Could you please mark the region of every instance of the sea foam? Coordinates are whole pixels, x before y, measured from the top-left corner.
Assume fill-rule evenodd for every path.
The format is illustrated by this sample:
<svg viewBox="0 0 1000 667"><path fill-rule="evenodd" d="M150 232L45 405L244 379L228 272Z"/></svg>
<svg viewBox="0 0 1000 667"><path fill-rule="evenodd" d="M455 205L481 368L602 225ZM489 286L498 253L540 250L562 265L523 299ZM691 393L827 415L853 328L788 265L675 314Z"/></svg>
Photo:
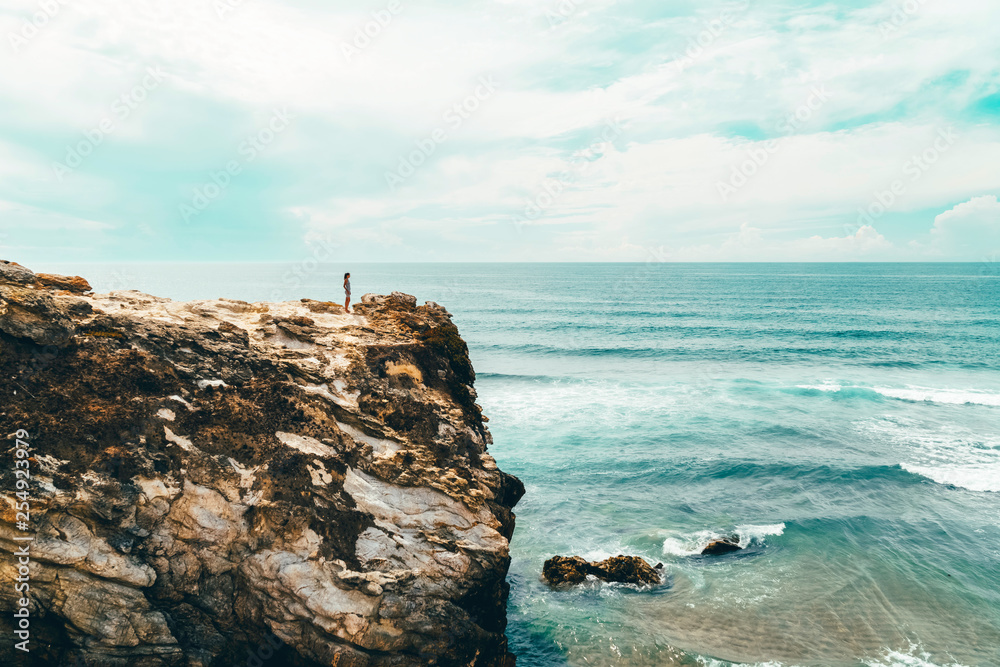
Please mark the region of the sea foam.
<svg viewBox="0 0 1000 667"><path fill-rule="evenodd" d="M899 465L902 469L940 484L958 487L977 492L1000 492L1000 440L995 436L986 436L950 424L945 430L935 424L884 418L869 423L864 429L878 438L886 440L896 448L901 458Z"/></svg>
<svg viewBox="0 0 1000 667"><path fill-rule="evenodd" d="M922 465L903 462L900 467L909 472L922 476L940 484L963 488L979 492L1000 492L1000 459L989 464L980 463L976 464L964 464L958 463L952 464Z"/></svg>
<svg viewBox="0 0 1000 667"><path fill-rule="evenodd" d="M957 405L969 405L1000 406L1000 394L968 390L935 389L918 387L909 387L904 389L896 388L876 387L872 390L886 397L910 401Z"/></svg>
<svg viewBox="0 0 1000 667"><path fill-rule="evenodd" d="M907 653L896 651L887 651L881 658L865 660L863 664L867 667L967 667L958 663L936 663L931 661L929 654L920 652L916 647L912 647ZM743 663L737 663L725 662L711 658L698 657L698 663L704 667L796 667L795 665L777 662Z"/></svg>
<svg viewBox="0 0 1000 667"><path fill-rule="evenodd" d="M784 523L777 524L755 525L750 524L737 526L733 530L724 532L707 530L685 535L668 537L664 540L663 549L663 554L684 557L701 554L710 542L735 535L739 538L739 546L744 549L753 544L762 545L766 537L782 535L786 527Z"/></svg>
<svg viewBox="0 0 1000 667"><path fill-rule="evenodd" d="M882 387L878 386L870 387L855 385L846 386L832 382L827 382L820 384L809 384L795 385L799 389L835 393L850 391L869 391L887 398L915 402L924 402L951 405L978 405L1000 407L1000 393L961 389L941 389L913 386L901 387Z"/></svg>
<svg viewBox="0 0 1000 667"><path fill-rule="evenodd" d="M919 647L911 646L908 652L904 653L897 651L887 650L884 656L875 660L867 660L864 664L868 667L966 667L958 663L935 663L930 660L931 656L927 653L920 650Z"/></svg>

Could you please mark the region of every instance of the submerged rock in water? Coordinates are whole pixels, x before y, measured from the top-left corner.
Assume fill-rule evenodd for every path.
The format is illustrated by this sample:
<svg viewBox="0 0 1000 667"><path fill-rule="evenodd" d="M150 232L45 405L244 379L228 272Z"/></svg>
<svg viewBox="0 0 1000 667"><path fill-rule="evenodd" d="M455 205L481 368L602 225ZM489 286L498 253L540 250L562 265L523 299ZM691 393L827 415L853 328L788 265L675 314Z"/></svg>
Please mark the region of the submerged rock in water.
<svg viewBox="0 0 1000 667"><path fill-rule="evenodd" d="M374 299L347 315L319 302L253 303L224 299L183 303L131 291L89 296L60 294L66 283L49 280L49 288L25 268L0 262L0 411L7 433L23 428L30 448L30 575L31 649L39 664L117 666L237 665L267 649L279 664L373 667L435 665L506 667L512 663L505 637L509 541L514 529L513 507L525 491L519 480L500 471L486 449L491 440L472 387L475 377L464 342L446 311L399 297ZM18 540L14 464L0 468L0 635L13 638ZM16 663L13 641L0 644L0 664Z"/></svg>
<svg viewBox="0 0 1000 667"><path fill-rule="evenodd" d="M719 540L711 541L702 551L702 555L720 555L733 552L744 549L740 545L740 540L739 536L730 536Z"/></svg>
<svg viewBox="0 0 1000 667"><path fill-rule="evenodd" d="M643 558L619 555L599 562L589 562L580 557L568 557L556 556L546 561L543 567L543 577L549 583L554 585L566 583L575 584L584 582L588 576L593 576L601 580L609 582L649 585L657 585L663 582L658 570L662 568L662 563L653 568Z"/></svg>

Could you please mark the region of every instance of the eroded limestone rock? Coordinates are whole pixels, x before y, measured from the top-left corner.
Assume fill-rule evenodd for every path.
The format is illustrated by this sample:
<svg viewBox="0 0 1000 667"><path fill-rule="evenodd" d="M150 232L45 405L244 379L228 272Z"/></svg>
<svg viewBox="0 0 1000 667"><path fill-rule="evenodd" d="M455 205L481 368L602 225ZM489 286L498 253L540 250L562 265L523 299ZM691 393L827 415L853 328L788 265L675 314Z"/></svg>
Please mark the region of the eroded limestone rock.
<svg viewBox="0 0 1000 667"><path fill-rule="evenodd" d="M247 656L264 646L276 652L275 664L371 667L421 665L504 667L512 664L505 640L508 548L522 483L499 470L486 448L492 442L472 388L475 377L465 345L445 309L401 295L366 299L351 316L324 302L250 303L226 299L181 303L132 291L83 296L61 294L73 285L39 277L11 263L0 263L0 415L6 432L25 429L32 445L32 610L33 655L47 664L174 666L247 664ZM16 550L14 479L9 467L0 469L0 552ZM10 638L15 568L10 553L0 553L0 632ZM13 662L11 643L0 645L0 663Z"/></svg>
<svg viewBox="0 0 1000 667"><path fill-rule="evenodd" d="M67 291L72 293L81 294L92 291L92 288L88 281L81 277L77 276L64 276L55 274L37 273L35 278L39 286L58 290Z"/></svg>

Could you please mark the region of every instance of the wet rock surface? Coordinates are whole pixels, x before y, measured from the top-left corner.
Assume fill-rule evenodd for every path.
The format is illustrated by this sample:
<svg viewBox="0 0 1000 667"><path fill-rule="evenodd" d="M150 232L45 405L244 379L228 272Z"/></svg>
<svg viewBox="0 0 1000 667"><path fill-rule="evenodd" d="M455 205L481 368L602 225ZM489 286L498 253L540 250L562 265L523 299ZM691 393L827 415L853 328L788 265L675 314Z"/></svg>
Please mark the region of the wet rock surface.
<svg viewBox="0 0 1000 667"><path fill-rule="evenodd" d="M543 567L543 578L551 585L584 583L589 575L608 582L642 585L659 585L662 581L661 573L662 565L650 566L643 558L619 555L599 562L589 562L580 557L568 557L556 556L546 561Z"/></svg>
<svg viewBox="0 0 1000 667"><path fill-rule="evenodd" d="M523 484L499 470L486 448L492 442L473 389L475 377L465 344L446 310L405 295L366 296L349 316L329 302L250 303L224 299L181 303L132 291L83 296L84 282L43 279L12 263L0 263L0 417L6 434L24 428L31 444L32 664L142 665L242 665L262 649L274 650L273 664L358 666L435 665L505 666L513 664L505 639L509 543ZM12 638L17 544L15 478L9 465L0 470L0 634ZM0 662L14 664L12 641L0 645ZM1 447L12 456L14 441L8 437Z"/></svg>
<svg viewBox="0 0 1000 667"><path fill-rule="evenodd" d="M721 555L738 551L744 549L740 545L740 539L738 535L724 538L710 542L702 551L702 555Z"/></svg>

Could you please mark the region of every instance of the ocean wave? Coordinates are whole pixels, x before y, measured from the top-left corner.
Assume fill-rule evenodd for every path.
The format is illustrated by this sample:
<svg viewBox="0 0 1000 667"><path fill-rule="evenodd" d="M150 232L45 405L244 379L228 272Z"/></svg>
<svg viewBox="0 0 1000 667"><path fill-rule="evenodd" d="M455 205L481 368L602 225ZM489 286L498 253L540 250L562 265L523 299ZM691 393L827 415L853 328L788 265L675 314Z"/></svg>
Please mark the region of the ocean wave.
<svg viewBox="0 0 1000 667"><path fill-rule="evenodd" d="M645 359L660 356L687 356L691 354L688 350L668 347L660 347L625 345L617 346L594 346L587 339L568 337L558 345L537 343L510 343L483 345L476 346L477 350L501 353L507 355L515 354L527 356L554 357L619 357L633 359Z"/></svg>
<svg viewBox="0 0 1000 667"><path fill-rule="evenodd" d="M871 388L860 386L844 386L837 384L821 384L817 385L797 385L794 389L807 395L815 395L817 392L826 394L836 400L840 400L863 399L873 401L880 401L888 398Z"/></svg>
<svg viewBox="0 0 1000 667"><path fill-rule="evenodd" d="M1000 406L1000 394L974 390L948 389L939 389L910 386L903 388L881 387L868 387L856 385L843 385L831 382L819 384L796 385L797 389L809 391L862 397L868 393L888 398L913 402L925 402L952 405L967 405Z"/></svg>
<svg viewBox="0 0 1000 667"><path fill-rule="evenodd" d="M927 478L939 484L956 487L978 492L1000 492L1000 461L996 461L990 466L985 467L980 464L965 465L961 464L945 465L922 465L911 463L902 463L900 467L909 472Z"/></svg>
<svg viewBox="0 0 1000 667"><path fill-rule="evenodd" d="M807 485L850 485L883 484L891 482L905 484L912 480L913 475L896 464L876 465L860 465L810 464L806 462L770 462L742 459L719 459L708 461L688 459L678 462L675 469L657 471L662 481L683 484L695 483L709 479L716 480L761 480L767 482L777 480L792 480Z"/></svg>
<svg viewBox="0 0 1000 667"><path fill-rule="evenodd" d="M899 465L902 470L940 484L980 492L1000 492L1000 439L993 435L986 437L979 433L952 425L945 429L935 424L923 424L909 420L882 418L869 423L863 429L879 439L887 441L893 445L903 460Z"/></svg>
<svg viewBox="0 0 1000 667"><path fill-rule="evenodd" d="M912 647L905 653L888 649L883 656L875 659L868 659L860 663L868 667L968 667L957 662L941 663L932 662L930 654L921 651L916 647ZM722 661L717 659L698 656L697 662L704 667L796 667L791 663L783 663L774 661L750 663L737 663Z"/></svg>
<svg viewBox="0 0 1000 667"><path fill-rule="evenodd" d="M664 555L683 557L698 555L713 541L735 535L739 537L739 546L745 549L752 544L763 545L766 537L783 535L786 526L783 522L779 524L754 525L750 524L737 526L734 530L722 532L706 530L687 535L675 537L667 537L664 541L662 549Z"/></svg>
<svg viewBox="0 0 1000 667"><path fill-rule="evenodd" d="M480 387L480 400L492 420L507 427L568 428L572 432L579 432L579 424L587 424L586 433L591 435L602 431L648 425L651 419L658 420L675 411L678 405L694 400L675 386L652 387L619 383L610 381L569 378L550 378L506 375L502 377L494 376Z"/></svg>
<svg viewBox="0 0 1000 667"><path fill-rule="evenodd" d="M797 385L797 388L816 391L831 392L839 392L843 389L842 385L829 382L817 385Z"/></svg>
<svg viewBox="0 0 1000 667"><path fill-rule="evenodd" d="M476 375L477 380L514 380L533 381L537 382L544 381L552 382L554 380L559 379L554 376L537 374L516 374L493 372L481 372Z"/></svg>
<svg viewBox="0 0 1000 667"><path fill-rule="evenodd" d="M927 402L957 405L969 405L1000 406L1000 394L969 390L956 390L909 387L904 389L880 387L874 387L873 390L886 397L915 402Z"/></svg>
<svg viewBox="0 0 1000 667"><path fill-rule="evenodd" d="M876 368L887 368L918 369L924 366L927 366L950 363L942 360L926 359L919 363L912 361L901 360L885 361L882 360L869 362L865 365Z"/></svg>
<svg viewBox="0 0 1000 667"><path fill-rule="evenodd" d="M932 656L928 653L921 651L917 646L911 646L907 653L891 650L887 650L883 657L873 660L869 659L863 663L868 667L966 667L956 662L944 663L936 663L931 661Z"/></svg>
<svg viewBox="0 0 1000 667"><path fill-rule="evenodd" d="M470 338L470 347L474 354L497 354L533 357L573 358L599 358L604 357L630 359L664 358L674 360L725 362L786 362L806 358L839 359L852 364L871 365L859 358L857 349L841 344L837 346L798 344L792 346L780 340L767 339L748 342L746 332L734 332L730 337L710 328L696 331L673 332L662 329L640 335L635 332L620 332L614 336L598 336L598 330L581 335L579 331L567 331L564 336L555 336L553 332L535 332L530 341L521 339L504 342L489 342L485 339ZM926 366L956 364L959 360L927 359L918 363L894 362L892 367L909 368L922 368ZM729 342L731 337L741 337L739 346ZM657 339L650 340L654 332Z"/></svg>
<svg viewBox="0 0 1000 667"><path fill-rule="evenodd" d="M793 665L787 665L777 662L739 663L724 662L716 659L699 657L697 662L705 667L796 667Z"/></svg>

